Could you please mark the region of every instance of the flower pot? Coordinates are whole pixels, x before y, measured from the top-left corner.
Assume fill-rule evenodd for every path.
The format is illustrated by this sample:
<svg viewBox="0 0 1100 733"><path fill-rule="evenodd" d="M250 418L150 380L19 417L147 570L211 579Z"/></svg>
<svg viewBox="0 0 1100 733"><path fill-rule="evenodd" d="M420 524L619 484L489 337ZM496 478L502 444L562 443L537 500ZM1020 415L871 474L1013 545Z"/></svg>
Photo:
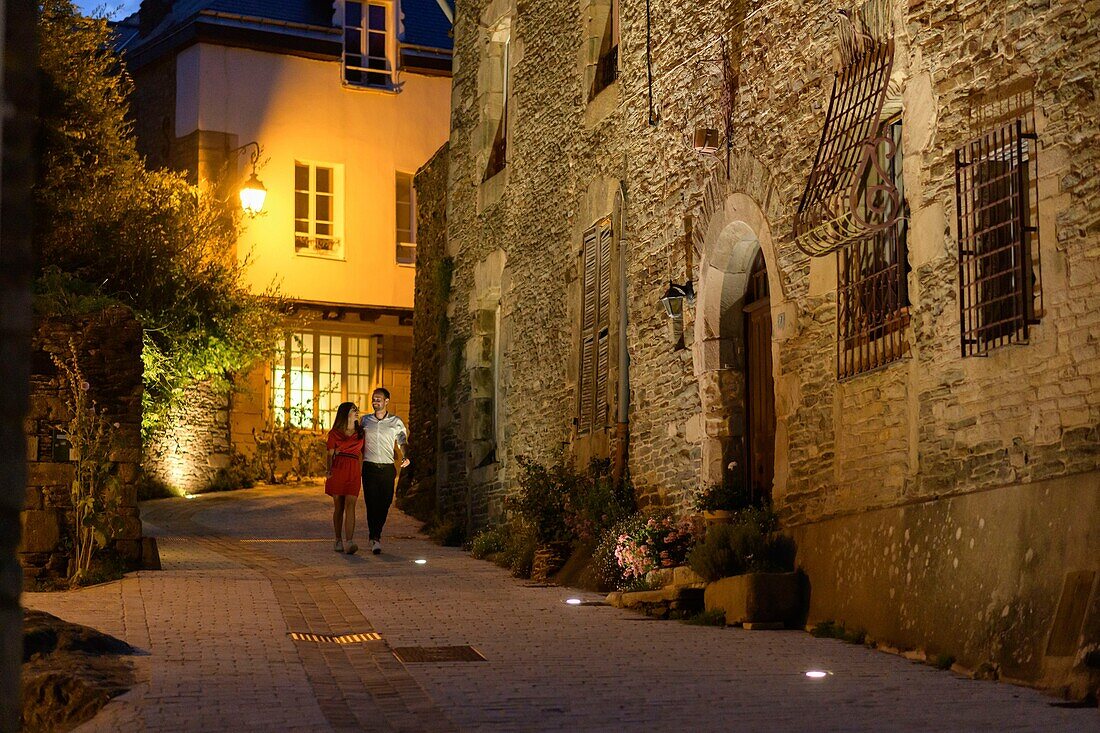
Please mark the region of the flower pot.
<svg viewBox="0 0 1100 733"><path fill-rule="evenodd" d="M733 512L726 510L707 510L702 512L704 520L706 526L710 526L720 524L730 524L732 521Z"/></svg>

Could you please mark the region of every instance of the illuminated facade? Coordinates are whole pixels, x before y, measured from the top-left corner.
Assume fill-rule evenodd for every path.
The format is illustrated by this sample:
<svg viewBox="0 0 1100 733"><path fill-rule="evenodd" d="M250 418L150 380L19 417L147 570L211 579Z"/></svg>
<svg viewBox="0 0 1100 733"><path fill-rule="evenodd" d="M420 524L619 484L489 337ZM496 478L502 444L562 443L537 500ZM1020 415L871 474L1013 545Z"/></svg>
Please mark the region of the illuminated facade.
<svg viewBox="0 0 1100 733"><path fill-rule="evenodd" d="M385 385L393 394L392 411L407 415L416 236L412 175L447 138L450 103L450 24L443 7L434 0L299 2L272 3L242 0L179 1L143 3L140 12L118 24L119 41L136 86L132 107L140 150L152 164L187 170L199 180L226 181L256 173L268 191L262 213L249 219L238 243L238 257L249 262L245 277L257 293L275 284L292 302L286 334L272 361L243 378L223 419L210 424L211 442L194 448L192 456L166 462L196 464L185 481L199 486L236 450L249 451L254 430L272 422L327 429L341 400L367 402L372 388ZM259 144L260 154L251 161L252 142Z"/></svg>

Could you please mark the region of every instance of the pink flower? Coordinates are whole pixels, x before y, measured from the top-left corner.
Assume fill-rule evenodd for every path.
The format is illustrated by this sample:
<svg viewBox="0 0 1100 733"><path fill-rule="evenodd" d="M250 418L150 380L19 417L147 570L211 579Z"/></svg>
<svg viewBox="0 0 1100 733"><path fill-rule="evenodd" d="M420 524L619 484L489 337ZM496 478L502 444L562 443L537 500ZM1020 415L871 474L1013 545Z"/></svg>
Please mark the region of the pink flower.
<svg viewBox="0 0 1100 733"><path fill-rule="evenodd" d="M89 390L90 386L89 382L85 381L82 381L80 385L80 389L85 392Z"/></svg>

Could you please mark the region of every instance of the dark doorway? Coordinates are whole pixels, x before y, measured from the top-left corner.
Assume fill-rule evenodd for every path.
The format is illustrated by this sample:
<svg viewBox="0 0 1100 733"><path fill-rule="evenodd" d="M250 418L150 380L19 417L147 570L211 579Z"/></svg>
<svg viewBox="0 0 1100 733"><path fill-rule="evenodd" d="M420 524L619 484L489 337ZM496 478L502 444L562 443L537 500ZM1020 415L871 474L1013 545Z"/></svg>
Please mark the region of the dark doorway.
<svg viewBox="0 0 1100 733"><path fill-rule="evenodd" d="M771 341L772 337L769 291L766 267L762 252L758 252L750 272L744 302L746 377L746 473L753 500L770 500L774 475L775 415Z"/></svg>

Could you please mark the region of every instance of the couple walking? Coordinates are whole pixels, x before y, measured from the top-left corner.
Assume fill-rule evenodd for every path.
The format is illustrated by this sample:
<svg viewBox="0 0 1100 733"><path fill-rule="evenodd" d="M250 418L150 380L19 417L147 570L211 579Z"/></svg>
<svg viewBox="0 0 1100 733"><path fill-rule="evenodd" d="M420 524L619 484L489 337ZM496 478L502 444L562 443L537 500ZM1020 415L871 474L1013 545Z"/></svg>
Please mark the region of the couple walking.
<svg viewBox="0 0 1100 733"><path fill-rule="evenodd" d="M402 468L408 466L406 428L402 421L387 411L390 395L387 389L380 387L372 392L371 403L373 412L360 419L358 408L353 402L345 402L340 405L327 440L328 467L325 490L334 500L333 524L335 535L334 551L353 555L359 548L353 539L355 528L356 501L362 487L365 497L369 538L374 555L381 554L381 534L393 498L396 475L394 445L400 446L403 455Z"/></svg>

